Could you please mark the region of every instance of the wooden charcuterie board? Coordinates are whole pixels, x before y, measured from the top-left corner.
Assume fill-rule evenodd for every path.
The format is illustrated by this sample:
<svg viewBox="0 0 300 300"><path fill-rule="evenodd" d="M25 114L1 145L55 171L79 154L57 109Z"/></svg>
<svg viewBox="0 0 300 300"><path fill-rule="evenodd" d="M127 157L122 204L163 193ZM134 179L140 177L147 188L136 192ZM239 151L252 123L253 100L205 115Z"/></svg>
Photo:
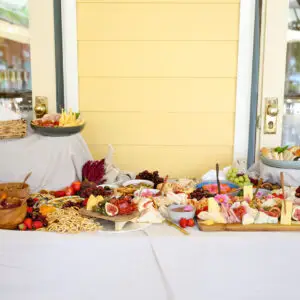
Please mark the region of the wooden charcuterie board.
<svg viewBox="0 0 300 300"><path fill-rule="evenodd" d="M206 232L227 231L246 231L250 232L263 231L272 231L276 232L283 231L290 231L295 232L299 231L300 233L300 224L298 223L293 223L292 225L270 224L253 224L249 225L235 224L217 224L207 225L202 222L198 220L198 225L200 230Z"/></svg>
<svg viewBox="0 0 300 300"><path fill-rule="evenodd" d="M79 209L79 213L85 216L90 217L102 219L115 222L127 222L139 217L139 215L140 215L138 211L131 213L133 214L128 215L124 215L116 216L112 217L103 215L97 212L89 211L84 208L80 208L82 209Z"/></svg>

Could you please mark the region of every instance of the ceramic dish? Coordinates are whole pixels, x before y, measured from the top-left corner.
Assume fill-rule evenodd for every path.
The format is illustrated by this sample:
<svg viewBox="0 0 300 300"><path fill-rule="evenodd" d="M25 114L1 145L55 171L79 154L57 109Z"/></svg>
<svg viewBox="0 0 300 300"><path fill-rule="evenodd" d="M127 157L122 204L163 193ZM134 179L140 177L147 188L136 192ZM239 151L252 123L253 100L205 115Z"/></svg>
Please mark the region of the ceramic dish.
<svg viewBox="0 0 300 300"><path fill-rule="evenodd" d="M115 189L119 187L118 185L114 184L102 184L98 186L101 187L105 188L106 187L110 189Z"/></svg>
<svg viewBox="0 0 300 300"><path fill-rule="evenodd" d="M33 130L37 133L41 135L48 136L56 137L63 136L67 136L72 135L78 133L82 131L85 125L86 124L78 125L80 126L64 127L45 127L36 125L32 122L31 121L31 126Z"/></svg>
<svg viewBox="0 0 300 300"><path fill-rule="evenodd" d="M191 219L194 218L196 209L193 206L191 211L174 211L174 209L179 209L189 206L187 205L182 205L174 204L172 205L171 205L167 208L169 217L172 221L177 222L179 222L181 218Z"/></svg>
<svg viewBox="0 0 300 300"><path fill-rule="evenodd" d="M220 184L224 184L228 185L231 189L235 189L236 190L223 194L226 194L230 196L237 196L239 192L241 189L241 187L236 184L226 180L220 180ZM196 187L198 188L202 188L207 185L216 185L217 183L216 179L211 181L204 181L197 185Z"/></svg>
<svg viewBox="0 0 300 300"><path fill-rule="evenodd" d="M261 159L262 163L268 166L276 168L285 169L300 169L300 161L291 161L285 160L287 161L279 160L275 160L267 158L263 156L261 156Z"/></svg>
<svg viewBox="0 0 300 300"><path fill-rule="evenodd" d="M151 181L145 180L141 180L138 179L134 180L130 180L123 183L124 188L125 187L130 185L137 186L142 184L152 187L154 186L154 183Z"/></svg>

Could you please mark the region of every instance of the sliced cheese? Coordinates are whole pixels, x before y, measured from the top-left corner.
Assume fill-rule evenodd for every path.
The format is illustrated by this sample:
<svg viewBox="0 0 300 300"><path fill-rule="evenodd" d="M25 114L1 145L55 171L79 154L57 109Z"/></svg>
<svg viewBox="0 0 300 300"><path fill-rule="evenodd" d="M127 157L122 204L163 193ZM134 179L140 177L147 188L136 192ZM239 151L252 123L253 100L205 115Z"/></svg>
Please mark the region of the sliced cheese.
<svg viewBox="0 0 300 300"><path fill-rule="evenodd" d="M247 198L252 199L253 197L253 189L252 185L247 185L243 187L243 192L244 198Z"/></svg>
<svg viewBox="0 0 300 300"><path fill-rule="evenodd" d="M285 214L284 201L282 201L281 216L280 224L281 223L283 225L291 225L292 212L293 208L293 201L289 200L286 200L286 212Z"/></svg>
<svg viewBox="0 0 300 300"><path fill-rule="evenodd" d="M95 197L94 195L91 195L88 200L86 209L89 211L92 211L93 207L97 205L98 205L98 203L103 201L105 199L101 196L99 196Z"/></svg>

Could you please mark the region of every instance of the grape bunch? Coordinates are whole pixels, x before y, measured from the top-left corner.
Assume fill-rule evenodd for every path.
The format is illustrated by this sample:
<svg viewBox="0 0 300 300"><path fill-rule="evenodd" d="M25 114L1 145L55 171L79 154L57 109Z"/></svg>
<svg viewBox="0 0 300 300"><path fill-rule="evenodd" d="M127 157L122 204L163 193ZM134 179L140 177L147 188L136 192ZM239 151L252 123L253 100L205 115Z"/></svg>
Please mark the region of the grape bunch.
<svg viewBox="0 0 300 300"><path fill-rule="evenodd" d="M102 188L104 187L98 187L92 183L88 186L89 185L83 185L79 193L80 197L83 198L89 198L90 196L90 195L107 197L108 196L112 195L113 191L114 190L106 189Z"/></svg>
<svg viewBox="0 0 300 300"><path fill-rule="evenodd" d="M164 179L163 178L159 176L159 172L157 171L155 171L152 173L147 170L142 171L144 172L139 173L136 177L136 179L152 181L154 184L154 188L156 188L158 184L163 183Z"/></svg>
<svg viewBox="0 0 300 300"><path fill-rule="evenodd" d="M73 207L78 208L78 209L84 206L83 203L85 201L76 202L70 201L68 201L64 203L62 207L63 209Z"/></svg>
<svg viewBox="0 0 300 300"><path fill-rule="evenodd" d="M203 198L207 198L215 195L210 194L208 191L206 191L202 188L198 188L196 189L191 193L189 195L190 198L193 199L201 200Z"/></svg>
<svg viewBox="0 0 300 300"><path fill-rule="evenodd" d="M247 174L241 173L240 174L236 168L232 168L228 171L227 175L227 179L232 182L233 182L242 187L246 185L250 185L251 183L251 182Z"/></svg>

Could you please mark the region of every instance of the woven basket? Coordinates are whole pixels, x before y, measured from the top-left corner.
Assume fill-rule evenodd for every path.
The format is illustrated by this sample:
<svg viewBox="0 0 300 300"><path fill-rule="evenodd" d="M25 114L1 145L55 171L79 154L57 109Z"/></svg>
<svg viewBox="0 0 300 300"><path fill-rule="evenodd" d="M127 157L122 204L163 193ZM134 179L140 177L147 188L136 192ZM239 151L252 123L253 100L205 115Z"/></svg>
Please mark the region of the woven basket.
<svg viewBox="0 0 300 300"><path fill-rule="evenodd" d="M0 229L16 229L18 225L18 224L22 223L25 218L27 211L27 204L24 198L22 201L22 205L16 208L6 209L0 209Z"/></svg>
<svg viewBox="0 0 300 300"><path fill-rule="evenodd" d="M26 120L22 119L18 120L4 121L0 121L0 139L5 139L22 138L26 136L27 130L27 125Z"/></svg>

